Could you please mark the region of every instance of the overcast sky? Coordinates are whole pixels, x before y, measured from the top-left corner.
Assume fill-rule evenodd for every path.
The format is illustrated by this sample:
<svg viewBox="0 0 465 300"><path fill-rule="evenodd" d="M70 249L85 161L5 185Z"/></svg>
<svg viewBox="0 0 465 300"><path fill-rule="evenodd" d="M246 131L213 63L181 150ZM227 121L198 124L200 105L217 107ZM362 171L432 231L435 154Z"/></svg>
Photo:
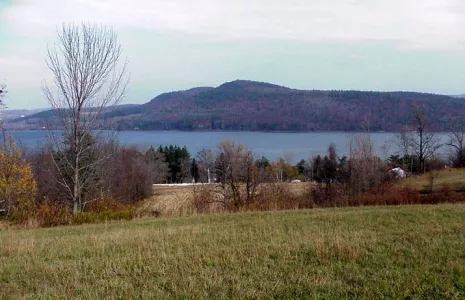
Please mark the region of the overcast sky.
<svg viewBox="0 0 465 300"><path fill-rule="evenodd" d="M465 94L465 0L204 0L0 0L0 83L7 83L9 90L7 102L9 108L37 108L48 107L41 90L41 82L51 78L44 61L47 45L55 40L57 27L64 23L96 22L112 26L118 35L129 64L131 80L125 103L145 103L160 93L191 88L197 86L216 86L224 82L239 79L264 81L300 89L321 89L402 90L452 94Z"/></svg>

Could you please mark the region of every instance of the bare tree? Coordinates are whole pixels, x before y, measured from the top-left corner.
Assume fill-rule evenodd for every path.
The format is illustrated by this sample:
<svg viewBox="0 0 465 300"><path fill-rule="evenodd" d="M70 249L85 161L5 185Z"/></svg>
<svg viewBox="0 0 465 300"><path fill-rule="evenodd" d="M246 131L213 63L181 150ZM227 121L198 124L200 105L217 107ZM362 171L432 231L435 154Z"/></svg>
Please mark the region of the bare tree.
<svg viewBox="0 0 465 300"><path fill-rule="evenodd" d="M219 154L216 160L215 167L215 173L217 177L218 183L223 204L226 208L237 210L249 205L254 201L259 183L258 171L256 169L252 152L242 144L229 140L225 140L220 145L219 150Z"/></svg>
<svg viewBox="0 0 465 300"><path fill-rule="evenodd" d="M169 172L169 167L164 154L156 150L152 146L145 152L145 161L148 166L150 171L151 181L154 184L158 184L167 183Z"/></svg>
<svg viewBox="0 0 465 300"><path fill-rule="evenodd" d="M152 193L152 175L151 164L147 163L146 159L142 153L137 150L137 147L133 146L128 148L124 147L119 149L116 154L107 162L108 166L104 169L112 172L102 180L106 181L105 186L111 193L112 197L123 203L133 203L149 197Z"/></svg>
<svg viewBox="0 0 465 300"><path fill-rule="evenodd" d="M425 173L425 161L432 157L441 146L439 138L429 127L428 119L423 106L416 104L413 107L412 126L400 134L400 143L403 147L404 152L408 153L410 149L418 158L420 166L420 172Z"/></svg>
<svg viewBox="0 0 465 300"><path fill-rule="evenodd" d="M450 128L451 132L449 135L449 142L446 143L446 145L452 148L453 153L451 159L452 159L452 163L454 167L465 167L465 126L463 122L457 120L453 120Z"/></svg>
<svg viewBox="0 0 465 300"><path fill-rule="evenodd" d="M54 76L55 90L44 81L43 91L54 111L58 122L63 133L63 138L58 138L55 132L51 132L50 141L55 152L55 164L59 164L60 176L56 179L66 190L72 205L74 215L82 210L84 204L82 197L87 188L95 182L97 166L109 158L98 151L98 143L104 138L102 129L108 129L103 119L110 108L114 108L123 99L128 81L126 74L127 61L121 62L122 49L113 30L102 26L84 24L80 26L72 25L63 25L62 29L58 31L58 43L48 49L46 62L48 67Z"/></svg>
<svg viewBox="0 0 465 300"><path fill-rule="evenodd" d="M433 193L434 186L435 180L439 177L441 170L443 166L442 161L438 159L433 157L433 158L429 163L428 179L428 183L429 193Z"/></svg>
<svg viewBox="0 0 465 300"><path fill-rule="evenodd" d="M350 177L349 182L350 192L354 195L360 195L371 190L379 187L386 179L388 173L387 170L387 165L378 157L376 155L374 148L374 143L369 132L368 132L354 136L351 145L349 161L350 169Z"/></svg>
<svg viewBox="0 0 465 300"><path fill-rule="evenodd" d="M4 99L5 96L7 92L6 85L4 84L0 84L0 108L4 107L5 106Z"/></svg>
<svg viewBox="0 0 465 300"><path fill-rule="evenodd" d="M287 150L285 151L284 151L283 155L284 161L288 164L292 165L294 163L295 155L293 151Z"/></svg>
<svg viewBox="0 0 465 300"><path fill-rule="evenodd" d="M215 175L213 174L215 163L215 156L212 150L208 149L203 149L197 153L196 158L199 168L200 181L203 182L210 183L214 180L213 176Z"/></svg>

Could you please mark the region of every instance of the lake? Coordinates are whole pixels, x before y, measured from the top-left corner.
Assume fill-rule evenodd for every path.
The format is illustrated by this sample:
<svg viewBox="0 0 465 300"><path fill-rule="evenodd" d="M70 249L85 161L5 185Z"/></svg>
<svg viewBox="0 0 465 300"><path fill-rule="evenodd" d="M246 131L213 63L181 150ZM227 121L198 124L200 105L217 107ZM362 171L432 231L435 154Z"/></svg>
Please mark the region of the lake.
<svg viewBox="0 0 465 300"><path fill-rule="evenodd" d="M339 132L299 133L253 132L191 132L169 131L120 131L116 137L121 145L134 145L143 150L151 146L166 145L172 144L187 147L192 156L204 148L211 149L217 149L220 142L226 139L231 139L246 144L253 152L256 157L264 156L270 159L274 160L280 157L292 157L294 163L301 159L305 159L320 154L325 154L330 143L335 143L339 157L347 154L349 137L352 133ZM373 133L372 137L378 155L384 158L387 154L395 154L398 150L396 142L398 133ZM30 148L35 148L46 141L46 131L11 131L12 135L23 144ZM439 134L443 142L447 141L447 134ZM383 144L386 151L382 150Z"/></svg>

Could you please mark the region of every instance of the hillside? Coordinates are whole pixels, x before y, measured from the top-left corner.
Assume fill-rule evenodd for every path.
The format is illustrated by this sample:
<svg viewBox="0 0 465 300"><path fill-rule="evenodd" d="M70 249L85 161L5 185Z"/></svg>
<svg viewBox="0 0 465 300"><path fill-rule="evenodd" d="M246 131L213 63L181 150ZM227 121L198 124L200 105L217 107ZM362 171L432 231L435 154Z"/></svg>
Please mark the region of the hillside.
<svg viewBox="0 0 465 300"><path fill-rule="evenodd" d="M7 120L20 118L36 114L46 110L48 109L34 109L30 110L26 109L5 109L0 111L0 120Z"/></svg>
<svg viewBox="0 0 465 300"><path fill-rule="evenodd" d="M143 105L121 107L117 113L112 113L106 116L117 122L120 129L161 130L240 130L265 131L360 131L365 120L369 120L371 129L377 131L397 131L411 122L411 109L413 103L420 103L424 105L435 130L446 130L449 118L460 116L465 110L465 100L448 96L409 92L386 92L299 90L266 83L240 80L226 83L216 87L204 87L162 94ZM40 126L46 123L47 117L35 115L14 123L18 125L29 126Z"/></svg>
<svg viewBox="0 0 465 300"><path fill-rule="evenodd" d="M437 173L437 178L434 179L433 184L433 190L438 191L446 189L449 189L453 191L464 192L465 190L465 169L452 169L448 168L441 171ZM431 186L430 180L430 174L424 174L420 176L414 176L402 179L397 182L397 186L405 187L416 190L421 191L429 191Z"/></svg>

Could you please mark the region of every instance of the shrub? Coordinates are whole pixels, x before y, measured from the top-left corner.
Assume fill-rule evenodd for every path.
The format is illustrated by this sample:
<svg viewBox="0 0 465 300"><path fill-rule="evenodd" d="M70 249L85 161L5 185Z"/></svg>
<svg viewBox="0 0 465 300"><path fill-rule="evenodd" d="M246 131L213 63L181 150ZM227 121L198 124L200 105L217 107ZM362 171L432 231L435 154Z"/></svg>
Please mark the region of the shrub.
<svg viewBox="0 0 465 300"><path fill-rule="evenodd" d="M8 219L12 222L17 224L21 224L25 225L31 222L35 218L36 214L36 205L32 199L24 198L16 198L14 205L11 205L8 211Z"/></svg>
<svg viewBox="0 0 465 300"><path fill-rule="evenodd" d="M110 210L96 212L94 211L83 212L79 213L73 217L73 224L96 223L104 222L114 220L132 220L135 216L134 211L128 208L119 210L114 211Z"/></svg>
<svg viewBox="0 0 465 300"><path fill-rule="evenodd" d="M39 202L45 200L51 203L63 204L67 202L68 198L66 188L58 183L59 182L55 179L60 177L60 172L55 163L54 162L54 158L52 153L44 148L42 148L37 151L28 154L27 159L31 164L34 176L34 179L37 184L36 200Z"/></svg>
<svg viewBox="0 0 465 300"><path fill-rule="evenodd" d="M340 184L333 183L331 184L327 184L325 185L321 184L314 188L313 193L313 199L315 206L320 207L342 207L348 205L348 198L344 191L344 187Z"/></svg>
<svg viewBox="0 0 465 300"><path fill-rule="evenodd" d="M450 184L446 183L442 184L439 190L439 192L443 194L447 197L453 194L453 188Z"/></svg>
<svg viewBox="0 0 465 300"><path fill-rule="evenodd" d="M217 197L213 187L210 185L202 185L198 186L194 186L193 193L192 204L194 208L197 213L210 213L214 210L215 204L219 204L216 198Z"/></svg>
<svg viewBox="0 0 465 300"><path fill-rule="evenodd" d="M36 219L39 226L44 227L52 227L62 225L69 225L72 221L72 215L68 212L67 208L61 205L57 204L53 204L46 200L41 203L37 209L36 215Z"/></svg>
<svg viewBox="0 0 465 300"><path fill-rule="evenodd" d="M125 209L129 207L128 205L123 204L120 202L103 194L100 197L92 201L88 202L84 208L84 212L94 212L113 211L117 211Z"/></svg>
<svg viewBox="0 0 465 300"><path fill-rule="evenodd" d="M136 212L133 206L123 204L112 198L107 197L103 194L100 198L90 202L87 204L84 211L79 213L73 217L73 224L94 223L109 221L114 220L130 220L136 217Z"/></svg>
<svg viewBox="0 0 465 300"><path fill-rule="evenodd" d="M262 184L254 203L249 206L248 209L253 210L276 210L295 209L312 208L314 205L311 188L306 187L302 189L294 188L287 183L268 183L266 184Z"/></svg>
<svg viewBox="0 0 465 300"><path fill-rule="evenodd" d="M32 168L23 158L13 139L10 137L3 136L3 141L0 145L0 209L4 210L11 221L17 223L25 223L29 221L35 212L35 205L34 198L37 191L37 187L33 177Z"/></svg>
<svg viewBox="0 0 465 300"><path fill-rule="evenodd" d="M149 169L149 166L145 160L143 155L134 148L121 148L114 156L112 160L108 162L106 169L108 169L108 173L113 175L104 179L106 189L110 191L113 197L122 203L131 204L151 196L152 192L152 184L151 180L152 176Z"/></svg>

